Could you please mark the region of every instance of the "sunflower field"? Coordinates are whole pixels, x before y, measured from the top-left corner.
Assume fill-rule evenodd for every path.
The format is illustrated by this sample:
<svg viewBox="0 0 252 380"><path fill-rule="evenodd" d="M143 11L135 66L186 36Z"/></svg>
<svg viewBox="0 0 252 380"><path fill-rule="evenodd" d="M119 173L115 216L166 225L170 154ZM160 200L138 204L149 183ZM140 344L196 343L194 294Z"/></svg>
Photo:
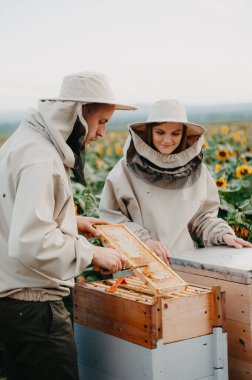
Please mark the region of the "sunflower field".
<svg viewBox="0 0 252 380"><path fill-rule="evenodd" d="M226 220L234 230L237 236L244 238L246 240L252 241L252 149L251 138L248 137L248 131L244 128L237 129L236 127L231 128L224 125L219 128L214 130L206 142L204 150L204 160L212 175L218 188L221 202L219 216Z"/></svg>
<svg viewBox="0 0 252 380"><path fill-rule="evenodd" d="M210 126L208 127L203 150L204 154L204 161L211 173L214 179L220 195L221 204L219 216L226 220L234 230L237 236L244 238L246 240L252 241L252 149L251 136L252 126L250 122L245 125L239 125L235 124ZM98 208L101 192L107 175L117 162L123 155L123 147L128 134L128 131L108 131L103 139L90 145L86 154L85 161L85 175L88 186L85 187L73 181L74 199L77 213L92 216L98 216Z"/></svg>

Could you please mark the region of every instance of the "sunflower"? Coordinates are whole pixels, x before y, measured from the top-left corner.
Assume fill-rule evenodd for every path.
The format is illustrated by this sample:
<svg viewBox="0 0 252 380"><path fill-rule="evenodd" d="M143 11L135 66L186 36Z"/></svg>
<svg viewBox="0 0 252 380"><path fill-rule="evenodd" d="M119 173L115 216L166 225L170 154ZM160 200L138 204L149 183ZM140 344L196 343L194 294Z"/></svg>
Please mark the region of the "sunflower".
<svg viewBox="0 0 252 380"><path fill-rule="evenodd" d="M244 239L248 238L249 234L249 230L245 227L239 226L232 226L232 228L236 235L237 236L241 238L246 238Z"/></svg>
<svg viewBox="0 0 252 380"><path fill-rule="evenodd" d="M247 162L246 155L242 153L240 156L244 164L248 163Z"/></svg>
<svg viewBox="0 0 252 380"><path fill-rule="evenodd" d="M219 160L224 161L228 160L229 156L229 153L227 149L225 148L221 149L220 149L216 151L216 156Z"/></svg>
<svg viewBox="0 0 252 380"><path fill-rule="evenodd" d="M221 125L220 131L221 135L226 135L229 131L229 127L225 125L223 125L222 127Z"/></svg>
<svg viewBox="0 0 252 380"><path fill-rule="evenodd" d="M227 184L227 181L223 178L222 177L214 180L216 184L217 187L220 188L226 188Z"/></svg>
<svg viewBox="0 0 252 380"><path fill-rule="evenodd" d="M219 171L223 169L223 166L219 164L216 164L214 168L215 171Z"/></svg>
<svg viewBox="0 0 252 380"><path fill-rule="evenodd" d="M107 155L112 156L113 154L114 153L112 148L110 147L109 147L106 152Z"/></svg>
<svg viewBox="0 0 252 380"><path fill-rule="evenodd" d="M238 155L239 154L235 151L229 151L229 155L233 157L237 157Z"/></svg>
<svg viewBox="0 0 252 380"><path fill-rule="evenodd" d="M241 142L240 141L243 135L242 131L236 131L232 133L231 136L232 139L237 142Z"/></svg>
<svg viewBox="0 0 252 380"><path fill-rule="evenodd" d="M245 148L247 145L247 140L246 136L243 136L241 140L241 146Z"/></svg>
<svg viewBox="0 0 252 380"><path fill-rule="evenodd" d="M74 202L74 209L75 215L78 215L78 208L76 204Z"/></svg>
<svg viewBox="0 0 252 380"><path fill-rule="evenodd" d="M102 161L103 160L97 157L95 161L95 165L97 169L102 169L104 166L104 162Z"/></svg>
<svg viewBox="0 0 252 380"><path fill-rule="evenodd" d="M239 179L248 174L251 174L252 172L252 167L247 165L241 165L236 168L236 177L239 178Z"/></svg>
<svg viewBox="0 0 252 380"><path fill-rule="evenodd" d="M204 138L202 148L204 149L208 147L208 142L207 144L206 138Z"/></svg>
<svg viewBox="0 0 252 380"><path fill-rule="evenodd" d="M123 150L121 146L117 146L116 148L116 152L118 155L122 155L123 151Z"/></svg>
<svg viewBox="0 0 252 380"><path fill-rule="evenodd" d="M96 148L97 153L101 155L105 154L104 153L104 149L102 144L98 144Z"/></svg>

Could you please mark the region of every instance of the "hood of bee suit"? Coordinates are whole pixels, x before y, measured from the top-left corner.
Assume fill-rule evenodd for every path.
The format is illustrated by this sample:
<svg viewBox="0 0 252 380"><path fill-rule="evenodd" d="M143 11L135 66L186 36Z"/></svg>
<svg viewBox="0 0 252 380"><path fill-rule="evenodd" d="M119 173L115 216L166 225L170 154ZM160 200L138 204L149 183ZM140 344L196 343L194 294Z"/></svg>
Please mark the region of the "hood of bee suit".
<svg viewBox="0 0 252 380"><path fill-rule="evenodd" d="M130 124L129 128L131 136L131 140L127 142L127 145L133 145L137 153L142 157L148 160L158 167L163 168L174 168L184 166L200 153L203 145L203 136L205 132L205 128L202 126L188 121L185 107L179 102L173 99L164 99L157 102L153 105L146 121L138 122ZM179 123L185 126L186 130L185 147L181 152L167 155L161 153L149 146L146 141L146 130L154 124L161 124L166 122L178 124Z"/></svg>
<svg viewBox="0 0 252 380"><path fill-rule="evenodd" d="M66 141L71 134L78 117L80 121L78 135L78 144L82 147L88 132L88 126L82 115L82 105L91 103L112 104L119 110L135 110L136 107L123 104L117 100L111 87L107 77L102 73L85 71L83 72L64 76L59 96L54 98L44 98L39 101L38 111L32 110L26 121L42 132L47 134L57 149L65 165L71 168L75 166L75 159L79 157L79 152L76 157ZM83 131L80 129L83 125Z"/></svg>
<svg viewBox="0 0 252 380"><path fill-rule="evenodd" d="M82 107L83 103L71 101L59 101L39 101L38 110L32 109L25 119L27 123L41 133L45 134L51 140L59 154L64 164L68 167L73 168L75 163L75 157L73 151L66 142L73 130L77 117L83 126L82 144L84 142L88 132L88 126L82 114Z"/></svg>
<svg viewBox="0 0 252 380"><path fill-rule="evenodd" d="M204 127L188 122L184 107L179 102L172 100L165 100L155 103L147 121L135 123L129 125L130 136L126 142L124 149L126 162L129 169L140 179L147 183L155 183L157 186L164 187L173 185L174 187L189 186L198 179L201 171L203 138L205 131ZM161 153L151 146L146 134L148 128L152 128L153 123L165 123L163 122L178 123L182 124L185 128L185 137L184 146L181 151L167 155Z"/></svg>

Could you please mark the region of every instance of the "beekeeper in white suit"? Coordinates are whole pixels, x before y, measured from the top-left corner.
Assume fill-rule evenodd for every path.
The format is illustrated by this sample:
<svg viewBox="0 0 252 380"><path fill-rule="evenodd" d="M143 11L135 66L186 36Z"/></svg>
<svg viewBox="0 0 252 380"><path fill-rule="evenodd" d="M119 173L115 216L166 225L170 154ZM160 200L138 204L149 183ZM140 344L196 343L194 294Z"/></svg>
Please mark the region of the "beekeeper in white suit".
<svg viewBox="0 0 252 380"><path fill-rule="evenodd" d="M76 217L68 170L73 169L78 180L84 182L83 171L80 153L89 143L104 135L106 125L115 110L133 110L134 107L118 104L106 76L99 73L86 72L64 77L59 98L39 100L38 110L32 110L19 127L0 149L0 337L12 359L9 379L45 379L78 380L76 352L69 315L64 306L62 299L69 294L69 289L74 286L73 278L91 263L103 273L114 273L124 266L124 258L115 250L91 245L81 233L97 236L93 225L105 222L92 218Z"/></svg>

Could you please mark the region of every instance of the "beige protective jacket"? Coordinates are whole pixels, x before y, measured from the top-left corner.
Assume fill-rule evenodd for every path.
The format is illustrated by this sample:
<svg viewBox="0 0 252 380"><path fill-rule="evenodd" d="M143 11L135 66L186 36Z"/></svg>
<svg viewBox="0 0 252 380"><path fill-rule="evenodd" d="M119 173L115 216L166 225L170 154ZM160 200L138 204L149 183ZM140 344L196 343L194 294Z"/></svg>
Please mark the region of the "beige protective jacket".
<svg viewBox="0 0 252 380"><path fill-rule="evenodd" d="M0 297L10 295L15 298L26 300L37 300L41 301L58 299L69 294L69 288L74 286L73 277L78 275L85 267L91 263L93 257L92 246L84 237L78 234L71 186L69 178L69 168L74 166L74 154L66 142L71 133L78 114L79 104L72 102L48 102L40 102L38 111L33 110L22 124L0 149Z"/></svg>
<svg viewBox="0 0 252 380"><path fill-rule="evenodd" d="M130 129L131 136L130 145L126 149L126 153L109 174L104 187L100 204L100 216L114 223L123 223L128 227L142 240L149 238L165 242L173 256L182 251L195 249L195 244L191 236L201 237L206 246L217 245L223 243L222 237L224 233L235 234L225 221L217 217L219 206L219 198L216 186L208 170L204 164L200 163L197 169L187 177L181 179L173 180L172 173L177 172L179 176L183 168L188 168L193 159L199 156L202 149L203 140L202 136L191 146L180 153L168 155L164 155L151 148L136 131ZM167 171L170 175L170 180L153 181L152 177L136 171L132 169L132 161L139 163L139 157L144 157L154 167L156 172L160 169L161 174ZM135 160L131 158L129 152L133 146Z"/></svg>

